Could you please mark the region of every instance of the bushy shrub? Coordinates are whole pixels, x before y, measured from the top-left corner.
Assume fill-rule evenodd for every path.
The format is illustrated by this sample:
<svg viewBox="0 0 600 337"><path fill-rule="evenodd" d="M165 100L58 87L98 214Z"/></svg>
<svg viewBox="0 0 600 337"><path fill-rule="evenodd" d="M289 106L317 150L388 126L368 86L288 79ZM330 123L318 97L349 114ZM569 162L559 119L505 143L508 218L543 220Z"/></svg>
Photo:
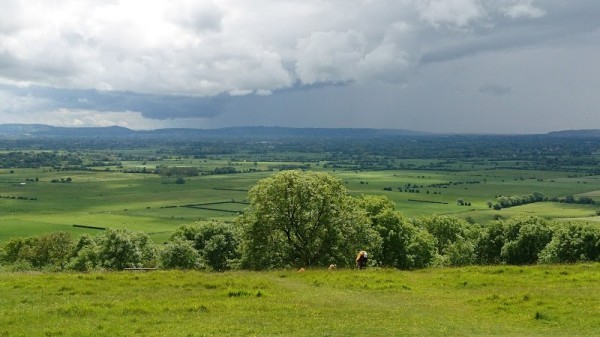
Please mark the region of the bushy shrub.
<svg viewBox="0 0 600 337"><path fill-rule="evenodd" d="M552 230L548 221L538 217L528 216L521 216L509 219L505 223L505 243L502 248L501 253L501 260L509 264L533 264L537 262L540 253L552 239Z"/></svg>
<svg viewBox="0 0 600 337"><path fill-rule="evenodd" d="M161 266L165 269L195 269L200 267L200 256L197 250L193 246L191 241L178 238L173 241L166 244L166 245L160 253Z"/></svg>
<svg viewBox="0 0 600 337"><path fill-rule="evenodd" d="M97 255L100 267L119 270L129 267L152 267L156 265L156 250L151 240L148 235L142 232L131 231L124 229L110 229L100 236L97 243L98 247Z"/></svg>
<svg viewBox="0 0 600 337"><path fill-rule="evenodd" d="M566 223L556 227L554 231L552 239L540 254L540 262L545 263L570 263L586 261L600 261L600 226L587 224L575 223Z"/></svg>
<svg viewBox="0 0 600 337"><path fill-rule="evenodd" d="M73 241L69 233L62 232L58 232L36 237L26 238L21 238L17 237L10 240L3 246L0 256L0 260L5 264L20 264L23 266L30 266L34 269L52 267L63 269L66 265L73 249Z"/></svg>
<svg viewBox="0 0 600 337"><path fill-rule="evenodd" d="M20 260L10 264L2 265L2 267L0 271L17 272L21 272L35 270L36 268L31 265L32 264L27 261Z"/></svg>
<svg viewBox="0 0 600 337"><path fill-rule="evenodd" d="M378 233L382 240L381 251L376 253L379 256L377 260L380 265L405 269L410 269L411 266L407 251L412 238L415 234L416 229L409 223L403 219L401 215L397 212L389 210L385 211L371 218L373 227Z"/></svg>
<svg viewBox="0 0 600 337"><path fill-rule="evenodd" d="M79 271L89 271L95 269L99 267L99 249L97 241L99 241L99 237L93 237L87 234L83 234L78 240L76 244L73 252L72 257L67 268Z"/></svg>
<svg viewBox="0 0 600 337"><path fill-rule="evenodd" d="M430 266L433 262L436 255L436 239L430 233L423 229L417 228L415 234L412 238L407 250L408 254L409 264L412 268L424 268Z"/></svg>
<svg viewBox="0 0 600 337"><path fill-rule="evenodd" d="M459 238L451 244L445 249L444 254L447 264L451 266L462 266L474 264L475 260L474 247L475 247L474 243L470 240L461 238Z"/></svg>
<svg viewBox="0 0 600 337"><path fill-rule="evenodd" d="M421 268L429 265L432 261L435 254L435 239L423 229L417 228L404 218L397 212L389 209L386 209L371 218L373 227L379 234L382 240L381 247L381 251L375 254L378 256L377 261L381 266L393 267L403 269L408 269Z"/></svg>
<svg viewBox="0 0 600 337"><path fill-rule="evenodd" d="M0 250L0 261L4 264L12 264L18 262L16 261L27 259L26 257L25 251L30 245L30 239L26 239L19 237L14 237L4 244Z"/></svg>
<svg viewBox="0 0 600 337"><path fill-rule="evenodd" d="M472 237L471 228L472 226L465 221L453 216L435 215L433 216L426 216L418 218L414 221L416 225L427 230L431 234L435 237L438 254L444 255L446 250L450 245L458 240L468 240Z"/></svg>
<svg viewBox="0 0 600 337"><path fill-rule="evenodd" d="M505 233L504 222L500 220L494 220L480 230L475 243L474 251L476 263L485 265L490 264L498 264L502 261L501 256L502 248L505 243Z"/></svg>
<svg viewBox="0 0 600 337"><path fill-rule="evenodd" d="M200 230L198 225L186 225L178 228L175 231L171 236L171 240L180 239L191 241L195 241L196 236Z"/></svg>
<svg viewBox="0 0 600 337"><path fill-rule="evenodd" d="M171 238L190 241L206 266L217 271L223 271L236 266L240 256L239 250L240 234L235 224L229 224L222 222L213 221L209 222L201 222L191 226L184 226L178 229Z"/></svg>
<svg viewBox="0 0 600 337"><path fill-rule="evenodd" d="M39 237L34 252L35 257L32 262L36 266L55 266L64 269L67 264L73 249L73 240L70 234L65 232L57 232Z"/></svg>

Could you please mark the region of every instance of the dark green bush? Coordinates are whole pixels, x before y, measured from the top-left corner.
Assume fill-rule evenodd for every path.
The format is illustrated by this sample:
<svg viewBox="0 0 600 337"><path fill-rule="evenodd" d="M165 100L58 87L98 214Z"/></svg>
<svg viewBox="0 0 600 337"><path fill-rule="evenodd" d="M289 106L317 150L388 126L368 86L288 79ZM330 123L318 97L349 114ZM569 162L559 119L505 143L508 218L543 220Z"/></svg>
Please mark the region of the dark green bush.
<svg viewBox="0 0 600 337"><path fill-rule="evenodd" d="M406 269L422 268L431 264L435 255L436 247L434 237L423 229L416 227L406 219L403 218L398 212L387 209L373 217L372 216L373 227L379 234L382 240L381 251L376 253L378 263L382 266Z"/></svg>
<svg viewBox="0 0 600 337"><path fill-rule="evenodd" d="M193 246L192 241L185 240L177 237L174 241L168 243L160 253L160 259L162 268L167 269L195 269L200 267L200 256L197 250Z"/></svg>
<svg viewBox="0 0 600 337"><path fill-rule="evenodd" d="M97 254L100 267L119 270L129 267L152 267L156 265L156 260L157 256L155 247L148 235L142 232L131 231L124 229L116 229L118 230L109 229L103 235L99 236Z"/></svg>
<svg viewBox="0 0 600 337"><path fill-rule="evenodd" d="M533 264L537 263L539 254L552 239L552 230L548 221L538 217L525 216L511 218L505 222L505 242L501 251L501 258L504 263L521 265L524 264Z"/></svg>
<svg viewBox="0 0 600 337"><path fill-rule="evenodd" d="M498 264L502 261L501 256L502 248L505 243L505 234L504 221L494 220L480 230L479 235L476 241L474 249L476 263L485 265L490 264Z"/></svg>
<svg viewBox="0 0 600 337"><path fill-rule="evenodd" d="M570 263L588 261L600 261L600 227L596 224L566 223L556 227L551 241L540 254L540 262L547 263Z"/></svg>
<svg viewBox="0 0 600 337"><path fill-rule="evenodd" d="M207 267L217 271L223 271L231 268L236 265L240 257L239 250L240 235L236 225L222 222L212 221L210 222L202 222L192 226L184 226L177 230L172 237L174 239L189 240L192 244L194 249L196 250Z"/></svg>
<svg viewBox="0 0 600 337"><path fill-rule="evenodd" d="M21 263L25 265L29 265L35 269L50 267L55 267L61 269L65 267L71 255L73 247L73 241L69 233L62 232L56 232L41 236L28 238L14 238L8 241L3 247L0 256L0 260L5 264L10 264Z"/></svg>

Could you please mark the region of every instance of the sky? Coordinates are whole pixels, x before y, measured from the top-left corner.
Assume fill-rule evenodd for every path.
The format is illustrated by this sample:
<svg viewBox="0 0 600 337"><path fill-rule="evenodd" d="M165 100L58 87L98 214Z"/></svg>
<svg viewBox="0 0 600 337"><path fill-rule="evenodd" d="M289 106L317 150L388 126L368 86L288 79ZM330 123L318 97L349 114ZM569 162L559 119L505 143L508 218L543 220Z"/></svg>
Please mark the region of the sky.
<svg viewBox="0 0 600 337"><path fill-rule="evenodd" d="M586 0L197 0L0 0L0 123L36 123L60 126L121 126L136 130L178 127L205 129L238 126L267 126L337 128L387 128L449 133L530 134L561 130L600 128L600 1Z"/></svg>

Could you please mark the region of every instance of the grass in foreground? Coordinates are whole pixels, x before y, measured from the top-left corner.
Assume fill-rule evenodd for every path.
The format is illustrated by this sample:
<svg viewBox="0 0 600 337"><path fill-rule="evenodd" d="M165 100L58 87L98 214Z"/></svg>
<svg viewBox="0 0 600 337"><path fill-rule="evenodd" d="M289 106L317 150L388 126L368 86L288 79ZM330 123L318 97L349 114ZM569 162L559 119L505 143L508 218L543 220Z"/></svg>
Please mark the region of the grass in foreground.
<svg viewBox="0 0 600 337"><path fill-rule="evenodd" d="M175 271L95 273L88 274L64 273L0 273L0 336L98 336L103 335L144 336L372 336L425 335L514 335L563 335L596 336L600 331L600 264L592 264L520 267L503 266L430 269L409 272L405 271L372 269L366 271L344 270L333 271L311 270L304 273L293 271L212 273Z"/></svg>

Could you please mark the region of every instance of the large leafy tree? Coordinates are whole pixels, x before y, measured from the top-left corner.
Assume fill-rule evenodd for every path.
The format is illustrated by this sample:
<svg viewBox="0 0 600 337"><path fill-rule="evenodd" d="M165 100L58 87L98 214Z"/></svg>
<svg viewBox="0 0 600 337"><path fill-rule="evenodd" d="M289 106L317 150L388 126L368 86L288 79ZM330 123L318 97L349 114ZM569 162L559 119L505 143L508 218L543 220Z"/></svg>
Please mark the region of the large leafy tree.
<svg viewBox="0 0 600 337"><path fill-rule="evenodd" d="M347 191L340 180L326 173L295 171L281 172L260 181L249 192L251 206L248 212L240 219L244 228L244 241L242 246L244 267L256 269L277 268L292 266L323 266L334 262L341 266L352 264L357 250L374 248L379 245L380 239L376 232L372 229L365 211L359 206L356 200L347 195Z"/></svg>

